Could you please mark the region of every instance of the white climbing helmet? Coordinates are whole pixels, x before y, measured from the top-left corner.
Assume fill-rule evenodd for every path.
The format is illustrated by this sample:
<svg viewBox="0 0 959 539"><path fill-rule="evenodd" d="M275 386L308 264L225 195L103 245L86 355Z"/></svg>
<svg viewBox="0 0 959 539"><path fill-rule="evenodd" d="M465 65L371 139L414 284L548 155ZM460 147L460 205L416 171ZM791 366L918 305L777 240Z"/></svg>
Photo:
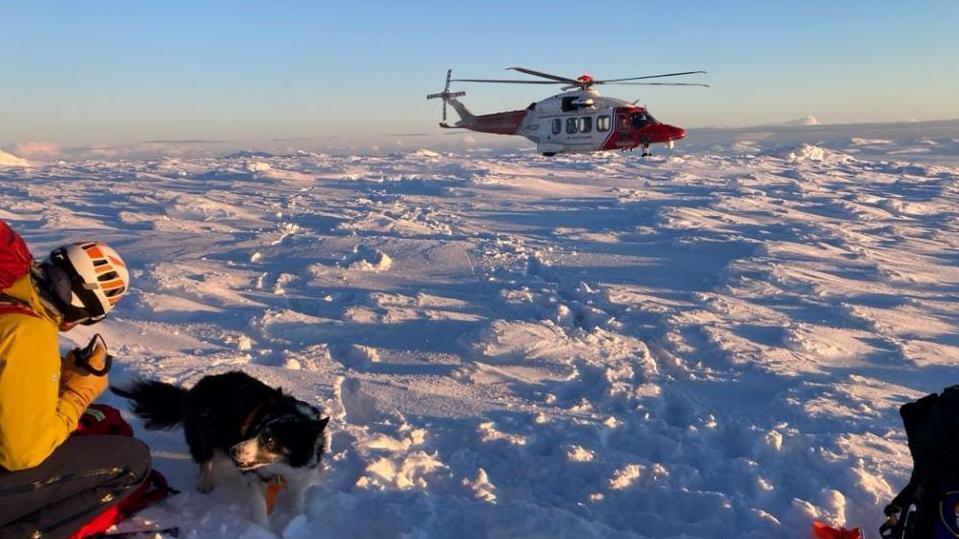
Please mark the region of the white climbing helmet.
<svg viewBox="0 0 959 539"><path fill-rule="evenodd" d="M73 243L58 248L50 253L49 262L52 266L63 270L65 279L69 284L69 292L64 285L57 293L63 303L60 307L66 319L88 325L102 320L129 289L129 273L121 257L111 248L103 243L94 241Z"/></svg>

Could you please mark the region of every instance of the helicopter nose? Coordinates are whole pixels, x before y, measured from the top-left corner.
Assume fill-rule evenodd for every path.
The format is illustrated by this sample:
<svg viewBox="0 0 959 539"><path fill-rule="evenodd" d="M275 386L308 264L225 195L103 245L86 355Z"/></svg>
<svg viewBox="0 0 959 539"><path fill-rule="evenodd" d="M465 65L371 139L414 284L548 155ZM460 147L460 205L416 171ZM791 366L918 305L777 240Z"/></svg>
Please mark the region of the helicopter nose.
<svg viewBox="0 0 959 539"><path fill-rule="evenodd" d="M686 131L681 128L669 125L664 125L665 130L668 132L670 140L678 140L686 138Z"/></svg>

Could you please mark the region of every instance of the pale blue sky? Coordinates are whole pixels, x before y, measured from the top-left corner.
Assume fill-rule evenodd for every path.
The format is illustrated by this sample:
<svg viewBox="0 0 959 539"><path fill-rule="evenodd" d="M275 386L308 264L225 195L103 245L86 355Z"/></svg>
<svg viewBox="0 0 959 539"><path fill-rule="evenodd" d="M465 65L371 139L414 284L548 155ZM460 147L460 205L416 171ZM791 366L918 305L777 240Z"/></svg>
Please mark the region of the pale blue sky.
<svg viewBox="0 0 959 539"><path fill-rule="evenodd" d="M447 66L462 77L504 77L506 66L518 65L575 76L583 72L611 78L704 68L710 75L690 80L710 82L714 88L605 87L604 94L642 101L661 119L680 126L746 125L789 120L811 114L828 123L959 118L959 2L952 0L906 2L810 0L791 2L668 2L435 2L359 1L344 3L312 2L8 2L0 6L0 81L0 145L9 146L27 141L51 141L60 145L127 144L160 139L210 139L246 142L305 137L304 146L327 140L361 143L397 133L438 133L439 103L424 101L425 93L440 90ZM550 87L461 85L469 93L463 101L477 113L520 108L551 93Z"/></svg>

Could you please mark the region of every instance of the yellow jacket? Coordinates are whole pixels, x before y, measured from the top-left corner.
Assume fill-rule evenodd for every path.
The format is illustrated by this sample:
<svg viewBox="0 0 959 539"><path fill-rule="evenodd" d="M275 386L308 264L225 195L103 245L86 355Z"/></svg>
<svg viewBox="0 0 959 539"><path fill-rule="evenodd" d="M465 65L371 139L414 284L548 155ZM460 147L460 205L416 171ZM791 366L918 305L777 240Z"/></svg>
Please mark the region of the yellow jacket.
<svg viewBox="0 0 959 539"><path fill-rule="evenodd" d="M61 361L58 346L58 333L59 319L44 308L29 274L16 281L13 286L3 291L7 295L25 302L39 317L16 313L0 313L0 467L13 471L34 467L47 458L74 430L87 404L70 392L60 393Z"/></svg>

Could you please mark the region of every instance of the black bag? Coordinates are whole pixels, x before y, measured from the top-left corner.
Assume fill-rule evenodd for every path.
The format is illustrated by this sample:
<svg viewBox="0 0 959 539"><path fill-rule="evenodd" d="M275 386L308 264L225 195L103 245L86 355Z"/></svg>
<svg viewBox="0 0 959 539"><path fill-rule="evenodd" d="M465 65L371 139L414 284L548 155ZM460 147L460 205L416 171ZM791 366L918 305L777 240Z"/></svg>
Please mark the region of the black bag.
<svg viewBox="0 0 959 539"><path fill-rule="evenodd" d="M913 461L913 469L909 482L884 510L887 520L880 529L880 536L886 539L931 539L959 537L959 384L945 389L941 394L931 394L901 407L900 412L908 440L908 445Z"/></svg>

